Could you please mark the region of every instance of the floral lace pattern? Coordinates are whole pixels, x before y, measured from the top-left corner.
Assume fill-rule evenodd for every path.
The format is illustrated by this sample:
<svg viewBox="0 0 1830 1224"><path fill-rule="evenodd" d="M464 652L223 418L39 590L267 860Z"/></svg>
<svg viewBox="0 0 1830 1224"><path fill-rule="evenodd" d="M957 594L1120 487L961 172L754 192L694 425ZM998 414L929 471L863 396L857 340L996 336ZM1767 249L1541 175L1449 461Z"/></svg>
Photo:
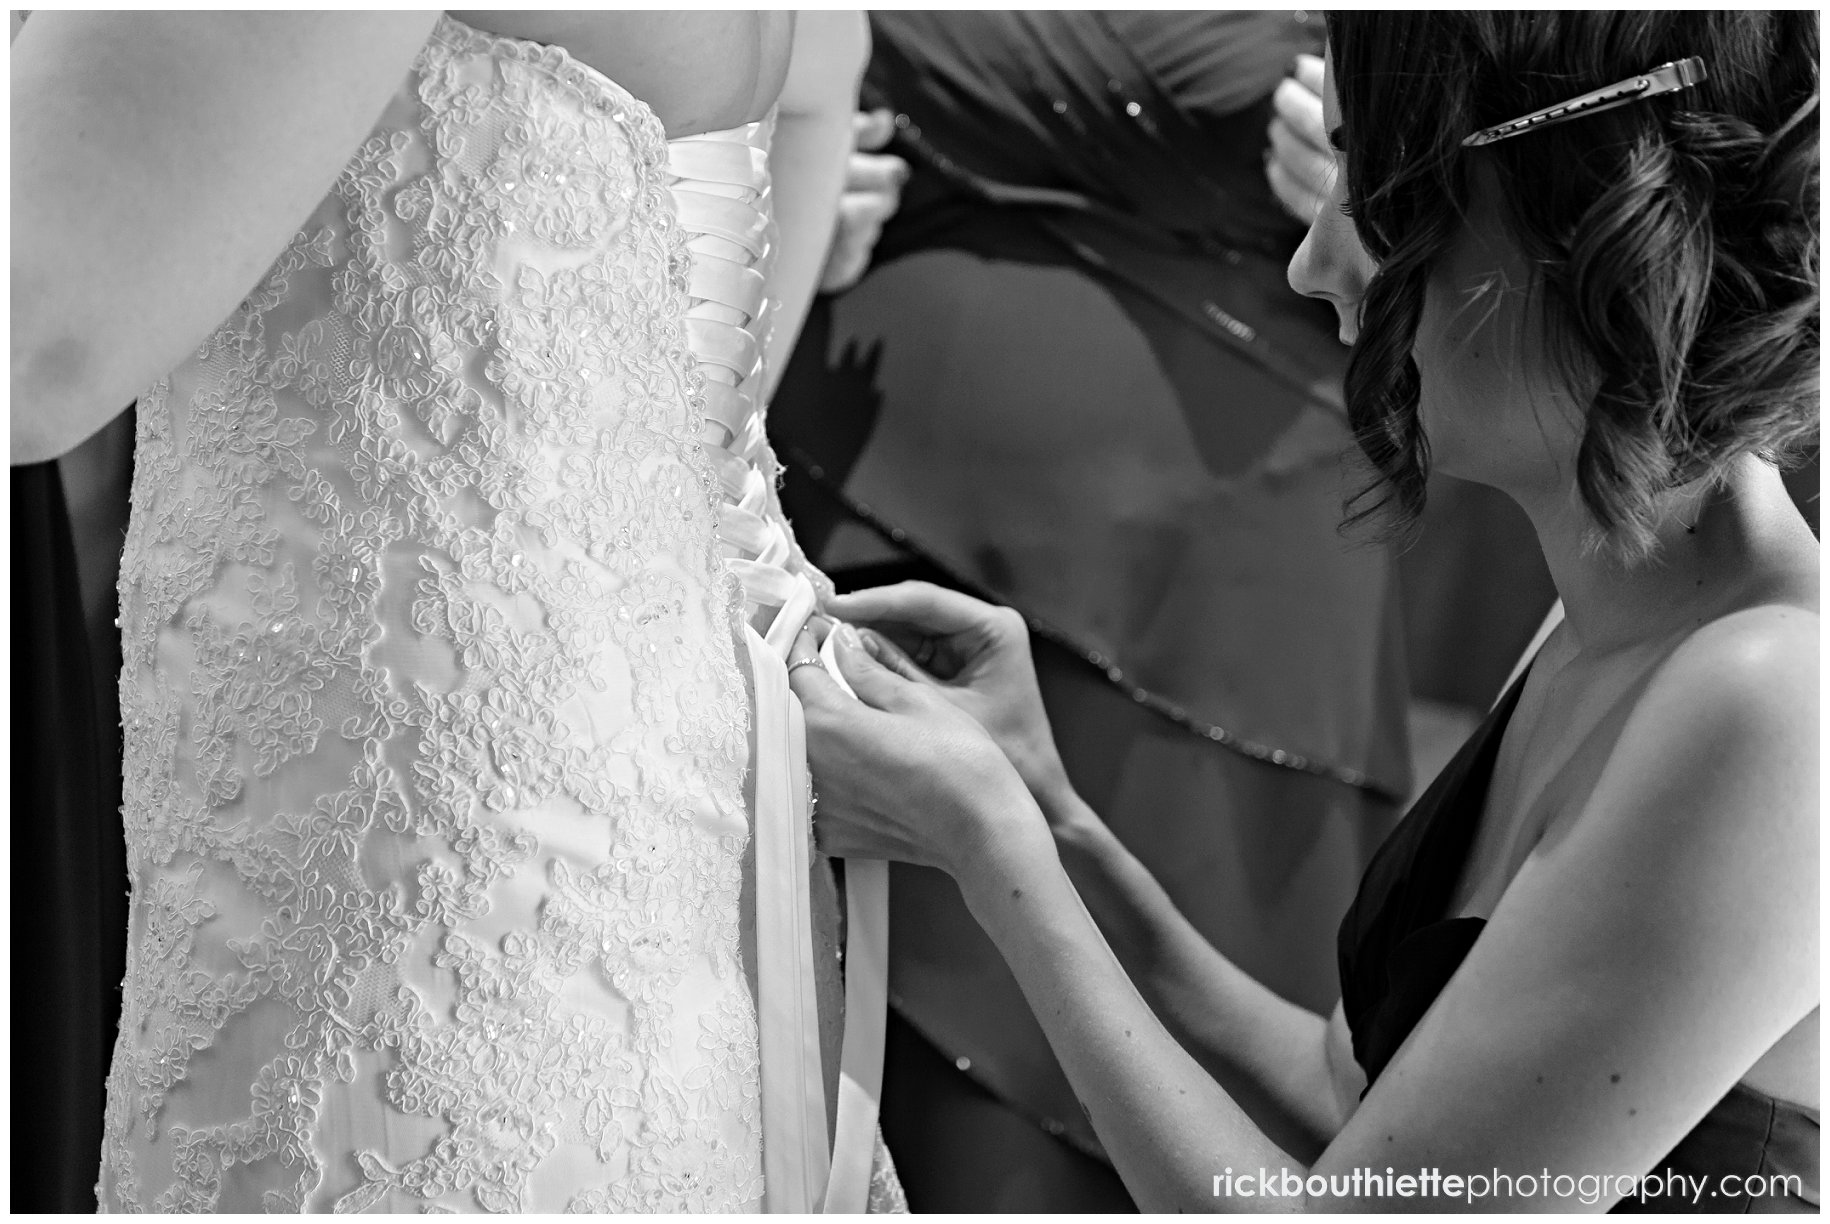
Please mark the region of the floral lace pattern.
<svg viewBox="0 0 1830 1224"><path fill-rule="evenodd" d="M127 837L133 900L121 1026L110 1077L99 1200L107 1210L741 1211L761 1197L756 1017L739 950L749 701L736 655L745 610L716 542L719 483L700 445L699 378L686 345L688 251L668 196L664 134L647 108L560 51L480 34L444 19L382 121L259 287L190 360L140 400L132 520L121 572Z"/></svg>

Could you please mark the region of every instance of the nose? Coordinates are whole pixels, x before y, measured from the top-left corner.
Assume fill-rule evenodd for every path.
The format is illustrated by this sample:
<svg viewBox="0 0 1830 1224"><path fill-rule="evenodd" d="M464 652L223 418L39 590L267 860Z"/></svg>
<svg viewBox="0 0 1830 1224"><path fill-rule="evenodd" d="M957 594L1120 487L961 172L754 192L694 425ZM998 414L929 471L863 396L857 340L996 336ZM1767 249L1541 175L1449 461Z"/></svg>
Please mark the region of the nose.
<svg viewBox="0 0 1830 1224"><path fill-rule="evenodd" d="M1292 258L1287 273L1288 282L1294 291L1305 296L1327 300L1335 306L1342 319L1345 335L1354 331L1361 299L1375 268L1350 221L1337 204L1332 203L1321 210Z"/></svg>
<svg viewBox="0 0 1830 1224"><path fill-rule="evenodd" d="M1292 257L1287 270L1287 280L1291 288L1300 295L1311 297L1328 297L1323 285L1318 233L1325 222L1319 216L1312 224Z"/></svg>

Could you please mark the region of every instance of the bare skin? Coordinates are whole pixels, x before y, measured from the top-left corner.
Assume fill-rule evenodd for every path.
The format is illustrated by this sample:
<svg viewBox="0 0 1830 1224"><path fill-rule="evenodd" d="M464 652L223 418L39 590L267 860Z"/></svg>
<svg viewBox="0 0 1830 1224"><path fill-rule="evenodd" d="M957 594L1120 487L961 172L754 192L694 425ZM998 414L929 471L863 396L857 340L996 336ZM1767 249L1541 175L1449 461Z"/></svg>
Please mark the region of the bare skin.
<svg viewBox="0 0 1830 1224"><path fill-rule="evenodd" d="M1521 295L1492 289L1523 283L1516 253L1477 201L1474 220L1433 281L1416 351L1432 448L1442 469L1504 489L1531 515L1568 613L1537 659L1508 730L1454 911L1489 921L1462 967L1366 1096L1340 1009L1327 1021L1280 1000L1207 947L1068 785L1042 715L1020 618L954 594L908 583L833 601L833 615L880 631L871 642L841 632L840 664L863 703L849 701L816 669L797 669L820 800L818 833L827 852L906 860L947 869L1014 971L1127 1186L1144 1210L1466 1210L1462 1198L1215 1197L1212 1177L1226 1168L1344 1176L1356 1168L1640 1174L1667 1153L1738 1080L1810 1109L1817 1107L1818 548L1771 468L1750 455L1718 487L1681 489L1665 507L1656 562L1629 566L1589 547L1592 528L1569 480L1580 424L1578 393L1559 386ZM1291 267L1293 286L1334 303L1350 340L1371 264L1339 206L1338 183ZM1547 1197L1480 1200L1487 1209L1576 1206ZM1323 94L1330 131L1338 121L1330 87Z"/></svg>
<svg viewBox="0 0 1830 1224"><path fill-rule="evenodd" d="M259 279L368 133L434 27L435 12L35 12L12 43L12 462L56 458L95 433L221 322ZM777 276L792 292L776 319L780 344L790 344L817 278L832 230L867 37L856 14L816 14L798 73L791 75L797 24L792 13L491 11L453 15L490 32L560 45L652 106L673 138L760 119L781 96L777 214L783 237Z"/></svg>
<svg viewBox="0 0 1830 1224"><path fill-rule="evenodd" d="M510 37L560 46L649 104L672 138L732 127L761 118L780 95L786 78L796 15L783 11L761 12L565 10L453 10L452 16L471 26Z"/></svg>

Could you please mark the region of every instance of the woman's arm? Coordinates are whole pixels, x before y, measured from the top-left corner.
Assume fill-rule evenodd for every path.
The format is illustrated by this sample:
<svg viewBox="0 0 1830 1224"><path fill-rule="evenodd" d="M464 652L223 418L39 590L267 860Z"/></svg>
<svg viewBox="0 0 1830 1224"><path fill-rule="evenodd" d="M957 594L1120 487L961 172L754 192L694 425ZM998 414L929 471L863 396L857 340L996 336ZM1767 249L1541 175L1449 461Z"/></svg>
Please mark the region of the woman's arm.
<svg viewBox="0 0 1830 1224"><path fill-rule="evenodd" d="M1311 1169L1277 1148L1169 1036L1126 977L1073 891L1034 803L995 772L951 705L845 649L840 657L866 708L840 704L819 677L797 672L822 801L820 834L837 851L932 862L954 873L971 908L1008 961L1127 1185L1144 1208L1467 1208L1467 1200L1439 1182L1434 1197L1397 1197L1355 1176L1362 1169L1404 1173L1640 1176L1677 1143L1755 1061L1817 1005L1815 617L1763 609L1760 624L1704 629L1663 667L1629 721L1590 802L1553 828L1500 902L1480 942L1357 1111ZM1547 1183L1475 1200L1481 1207L1610 1205L1628 1186L1612 1179L1585 1204L1559 1198ZM1258 1198L1260 1167L1285 1195Z"/></svg>
<svg viewBox="0 0 1830 1224"><path fill-rule="evenodd" d="M1339 1129L1364 1086L1356 1067L1331 1064L1328 1021L1283 999L1229 962L1186 920L1155 879L1075 792L1057 753L1030 662L1028 628L1018 614L927 583L903 583L830 599L827 609L844 620L870 626L861 637L873 657L903 678L929 687L975 718L1012 762L1046 817L1068 876L1136 988L1183 1047L1228 1089L1259 1125L1292 1154L1313 1157ZM918 667L904 646L928 665Z"/></svg>
<svg viewBox="0 0 1830 1224"><path fill-rule="evenodd" d="M1070 883L1039 810L1023 782L970 716L927 687L906 681L869 659L851 626L840 626L838 658L861 702L848 699L819 669L799 668L790 680L805 709L809 754L820 802L815 834L827 854L908 861L939 867L955 877L969 908L1009 965L1128 1189L1143 1210L1211 1209L1210 1182L1224 1168L1209 1158L1219 1152L1239 1166L1301 1167L1264 1135L1163 1027L1127 977Z"/></svg>
<svg viewBox="0 0 1830 1224"><path fill-rule="evenodd" d="M366 136L430 32L436 13L156 12L35 11L11 46L12 206L12 462L32 462L59 456L93 434L226 318L254 286Z"/></svg>
<svg viewBox="0 0 1830 1224"><path fill-rule="evenodd" d="M1284 999L1229 961L1186 920L1157 881L1072 791L1056 799L1056 811L1044 804L1060 859L1073 885L1139 993L1178 1042L1285 1152L1312 1160L1340 1130L1365 1085L1354 1067L1344 1080L1329 1060L1329 1020Z"/></svg>
<svg viewBox="0 0 1830 1224"><path fill-rule="evenodd" d="M817 10L797 13L790 63L780 99L780 112L769 159L780 248L771 277L771 297L777 302L767 351L765 398L771 394L789 358L814 295L832 239L847 163L853 147L853 117L870 43L868 25L862 12Z"/></svg>

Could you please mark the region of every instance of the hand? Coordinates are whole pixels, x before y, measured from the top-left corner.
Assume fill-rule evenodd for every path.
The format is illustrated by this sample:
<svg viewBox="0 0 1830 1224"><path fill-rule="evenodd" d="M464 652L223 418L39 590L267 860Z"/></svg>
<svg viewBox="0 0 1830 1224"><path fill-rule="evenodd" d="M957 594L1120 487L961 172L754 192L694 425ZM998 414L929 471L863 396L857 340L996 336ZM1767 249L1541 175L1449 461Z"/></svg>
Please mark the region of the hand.
<svg viewBox="0 0 1830 1224"><path fill-rule="evenodd" d="M894 131L892 112L882 109L854 115L854 153L850 156L833 238L819 285L821 293L841 292L856 283L866 270L883 225L899 208L901 187L909 175L908 164L898 156L875 153L888 143Z"/></svg>
<svg viewBox="0 0 1830 1224"><path fill-rule="evenodd" d="M852 627L835 628L837 663L857 697L848 696L821 667L797 667L789 678L805 714L809 762L818 799L815 815L815 843L826 854L902 861L941 868L960 880L1014 848L1048 841L1047 828L1015 771L978 723L928 686L905 679L873 659ZM817 653L812 635L803 631L795 647L798 657Z"/></svg>
<svg viewBox="0 0 1830 1224"><path fill-rule="evenodd" d="M1293 75L1280 83L1273 95L1274 116L1269 129L1271 147L1266 156L1266 175L1272 190L1285 209L1298 220L1309 225L1327 204L1332 177L1336 171L1335 158L1324 127L1321 95L1324 61L1312 55L1298 55Z"/></svg>
<svg viewBox="0 0 1830 1224"><path fill-rule="evenodd" d="M839 619L867 627L861 636L875 659L904 679L928 687L971 716L991 736L1051 818L1063 805L1058 801L1071 792L1038 689L1025 621L1018 613L931 584L907 582L832 598L826 609Z"/></svg>

